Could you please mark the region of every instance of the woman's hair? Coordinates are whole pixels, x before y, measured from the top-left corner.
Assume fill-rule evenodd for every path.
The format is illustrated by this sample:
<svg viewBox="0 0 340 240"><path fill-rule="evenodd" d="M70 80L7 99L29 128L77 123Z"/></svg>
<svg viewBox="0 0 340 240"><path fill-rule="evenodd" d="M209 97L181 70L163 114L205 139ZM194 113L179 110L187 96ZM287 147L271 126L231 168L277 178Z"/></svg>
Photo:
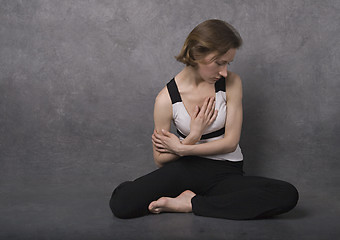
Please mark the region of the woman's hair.
<svg viewBox="0 0 340 240"><path fill-rule="evenodd" d="M242 44L242 39L236 29L225 21L214 19L210 19L212 20L207 20L201 23L194 28L187 37L179 55L175 57L178 61L190 66L196 67L198 62L210 53L217 52L216 58L225 54L229 49L233 48L238 49Z"/></svg>

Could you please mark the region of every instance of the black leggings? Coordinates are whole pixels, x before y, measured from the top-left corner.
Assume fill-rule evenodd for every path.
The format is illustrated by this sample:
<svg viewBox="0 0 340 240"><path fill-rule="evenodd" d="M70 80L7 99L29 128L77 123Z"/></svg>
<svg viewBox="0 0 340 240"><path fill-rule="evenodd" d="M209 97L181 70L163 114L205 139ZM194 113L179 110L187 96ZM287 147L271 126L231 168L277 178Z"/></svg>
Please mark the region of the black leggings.
<svg viewBox="0 0 340 240"><path fill-rule="evenodd" d="M163 197L176 197L184 191L189 189L197 195L191 199L193 214L204 216L239 220L265 218L284 213L294 208L298 200L298 193L295 187L289 183L282 181L262 177L248 176L243 176L243 172L242 168L243 162L236 162L213 160L205 158L193 156L186 156L169 163L162 167L152 172L133 181L124 182L117 187L112 194L110 205L112 211L115 216L119 218L131 218L143 216L149 214L148 206L151 202Z"/></svg>

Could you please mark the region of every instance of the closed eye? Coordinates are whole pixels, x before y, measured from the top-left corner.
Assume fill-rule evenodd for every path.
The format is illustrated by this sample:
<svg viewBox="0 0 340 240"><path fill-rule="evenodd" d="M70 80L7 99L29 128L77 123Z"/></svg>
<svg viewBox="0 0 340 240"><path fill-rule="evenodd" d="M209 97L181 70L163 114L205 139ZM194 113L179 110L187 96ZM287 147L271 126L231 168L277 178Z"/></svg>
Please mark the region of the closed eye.
<svg viewBox="0 0 340 240"><path fill-rule="evenodd" d="M222 66L226 64L229 65L232 63L230 62L222 62L224 63L219 62L215 62L218 66Z"/></svg>

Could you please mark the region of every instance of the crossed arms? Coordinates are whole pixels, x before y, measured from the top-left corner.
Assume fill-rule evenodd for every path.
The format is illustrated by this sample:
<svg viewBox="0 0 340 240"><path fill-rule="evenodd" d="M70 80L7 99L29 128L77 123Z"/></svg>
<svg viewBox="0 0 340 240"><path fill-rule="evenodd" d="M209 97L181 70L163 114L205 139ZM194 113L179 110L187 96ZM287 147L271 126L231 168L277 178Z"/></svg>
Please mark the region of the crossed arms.
<svg viewBox="0 0 340 240"><path fill-rule="evenodd" d="M172 118L172 104L166 88L163 89L158 95L155 102L154 115L155 130L152 136L154 160L157 166L161 167L168 162L173 161L182 156L193 155L211 155L227 153L235 151L240 139L242 124L242 85L240 77L235 74L231 74L226 81L227 114L225 126L225 134L222 139L200 144L196 144L200 139L204 131L216 118L218 113L215 109L215 98L206 98L201 108L196 106L194 113L191 114L190 133L186 138L181 141L177 136L169 132Z"/></svg>

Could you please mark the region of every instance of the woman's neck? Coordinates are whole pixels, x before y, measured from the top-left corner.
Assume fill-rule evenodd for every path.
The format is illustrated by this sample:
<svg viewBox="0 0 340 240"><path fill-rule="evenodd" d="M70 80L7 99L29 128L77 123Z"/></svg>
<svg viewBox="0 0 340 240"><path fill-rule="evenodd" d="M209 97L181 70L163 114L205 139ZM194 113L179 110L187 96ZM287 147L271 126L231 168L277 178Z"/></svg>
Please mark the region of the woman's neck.
<svg viewBox="0 0 340 240"><path fill-rule="evenodd" d="M204 81L197 72L197 71L194 67L188 66L186 66L176 77L176 79L186 85L189 85L193 87L198 87L201 83L205 82Z"/></svg>

